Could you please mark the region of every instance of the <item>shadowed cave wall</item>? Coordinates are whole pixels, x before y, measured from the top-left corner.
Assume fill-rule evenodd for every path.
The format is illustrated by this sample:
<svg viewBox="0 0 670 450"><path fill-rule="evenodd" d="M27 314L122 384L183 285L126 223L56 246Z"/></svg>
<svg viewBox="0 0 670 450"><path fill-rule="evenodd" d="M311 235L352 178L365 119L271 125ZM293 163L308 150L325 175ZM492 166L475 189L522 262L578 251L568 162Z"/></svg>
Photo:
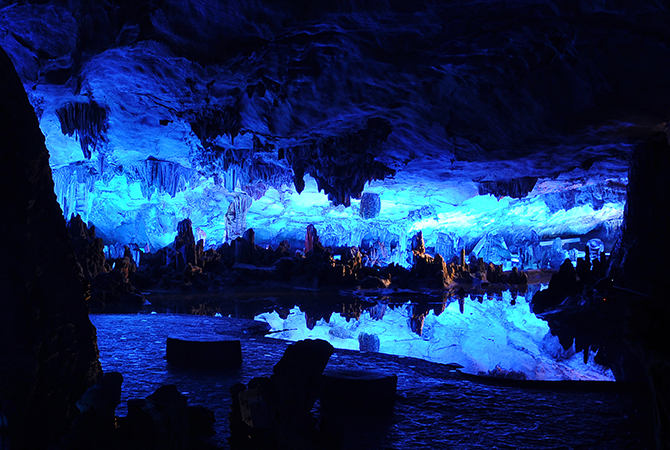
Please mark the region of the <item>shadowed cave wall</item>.
<svg viewBox="0 0 670 450"><path fill-rule="evenodd" d="M11 62L4 50L0 49L0 208L2 215L0 222L3 255L0 259L0 366L0 417L10 426L1 431L0 440L8 439L14 448L44 448L65 433L76 412L75 402L101 375L95 329L89 320L82 274L65 227L65 222L55 196L48 154L35 114Z"/></svg>
<svg viewBox="0 0 670 450"><path fill-rule="evenodd" d="M668 339L670 320L670 303L668 299L669 283L664 267L664 260L670 252L670 243L667 238L667 232L670 227L670 189L667 170L670 165L670 134L666 124L665 133L656 133L645 138L636 148L631 157L628 193L622 236L613 254L609 274L614 286L613 294L622 301L624 308L622 323L618 324L624 340L641 361L651 388L654 402L658 448L670 448L670 347Z"/></svg>

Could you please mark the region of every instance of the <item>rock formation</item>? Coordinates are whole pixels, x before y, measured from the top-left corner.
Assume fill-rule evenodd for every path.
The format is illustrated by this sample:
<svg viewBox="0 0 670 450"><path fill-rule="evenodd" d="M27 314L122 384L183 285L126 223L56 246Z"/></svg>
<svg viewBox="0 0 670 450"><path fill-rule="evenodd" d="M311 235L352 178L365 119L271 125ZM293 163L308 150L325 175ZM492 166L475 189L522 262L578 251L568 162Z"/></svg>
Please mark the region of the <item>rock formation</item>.
<svg viewBox="0 0 670 450"><path fill-rule="evenodd" d="M274 367L272 376L255 378L249 382L248 388L241 383L230 388L233 401L231 417L231 447L236 448L258 448L307 449L315 448L315 421L311 411L321 391L323 383L322 374L334 349L328 342L321 340L303 340L289 346L281 359ZM247 415L251 417L246 417L248 422L242 419ZM246 409L244 413L241 408Z"/></svg>
<svg viewBox="0 0 670 450"><path fill-rule="evenodd" d="M640 359L651 387L654 401L657 448L670 448L670 348L667 337L667 330L670 323L670 304L667 298L669 287L667 277L652 270L656 254L662 258L670 253L670 242L667 238L667 231L670 226L670 212L667 207L670 202L670 180L665 173L670 164L669 136L666 129L666 136L658 132L647 141L639 144L632 155L629 173L628 197L622 238L612 256L609 276L612 281L612 292L626 303L626 320L620 331L631 349Z"/></svg>
<svg viewBox="0 0 670 450"><path fill-rule="evenodd" d="M65 434L77 410L74 403L99 377L101 370L99 362L95 329L89 320L81 268L77 261L61 210L56 200L47 151L37 118L11 62L5 52L0 48L0 209L3 213L0 229L2 239L3 257L0 266L0 284L3 288L0 304L0 414L9 425L8 435L13 449L30 448L44 448Z"/></svg>
<svg viewBox="0 0 670 450"><path fill-rule="evenodd" d="M670 449L670 349L667 338L667 327L670 322L670 304L667 300L668 282L654 271L653 255L668 255L670 247L666 234L670 223L670 211L658 205L667 205L670 200L670 185L661 172L670 165L670 149L667 136L659 133L645 137L638 143L631 157L628 193L623 233L608 262L602 256L598 242L587 247L585 258L578 261L576 270L568 260L561 266L559 272L554 274L547 290L537 293L533 299L533 310L541 313L566 349L574 343L576 351L583 351L586 360L590 351L597 351L596 362L609 366L619 381L648 381L653 399L657 447ZM594 247L600 259L592 259L590 247Z"/></svg>

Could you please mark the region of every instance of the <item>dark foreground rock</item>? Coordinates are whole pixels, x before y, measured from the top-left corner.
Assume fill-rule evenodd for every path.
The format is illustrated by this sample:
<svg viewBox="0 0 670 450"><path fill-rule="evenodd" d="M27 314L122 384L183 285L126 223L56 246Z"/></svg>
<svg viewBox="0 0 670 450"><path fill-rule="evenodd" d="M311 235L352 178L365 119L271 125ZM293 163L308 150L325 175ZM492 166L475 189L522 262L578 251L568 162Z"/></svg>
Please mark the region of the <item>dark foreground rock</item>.
<svg viewBox="0 0 670 450"><path fill-rule="evenodd" d="M74 421L71 431L57 448L70 450L95 448L100 449L110 449L118 447L118 440L116 424L115 410L121 400L121 387L124 378L119 372L111 372L104 375L97 383L87 390L84 394L76 403L80 413Z"/></svg>
<svg viewBox="0 0 670 450"><path fill-rule="evenodd" d="M274 374L268 378L256 378L250 381L249 386L235 385L230 389L233 400L231 416L231 447L241 449L310 449L316 446L316 422L311 412L315 402L321 391L323 380L321 375L334 349L328 342L321 340L304 340L291 345L273 369Z"/></svg>
<svg viewBox="0 0 670 450"><path fill-rule="evenodd" d="M128 401L128 415L119 430L118 449L169 450L192 450L213 448L202 439L213 434L214 413L204 407L189 407L187 398L181 394L175 385L165 385L160 387L152 394L145 399L134 399Z"/></svg>
<svg viewBox="0 0 670 450"><path fill-rule="evenodd" d="M655 410L656 443L658 448L670 448L670 342L667 338L667 330L670 323L670 304L667 300L669 285L666 277L659 273L653 255L670 255L670 242L666 237L670 222L670 214L667 209L657 207L670 203L670 179L661 172L670 165L670 147L667 133L650 134L638 142L630 160L628 195L622 235L608 262L597 249L595 255L587 251L586 258L578 260L576 269L567 261L553 277L547 290L536 294L533 300L533 310L541 313L566 349L574 343L576 351L583 351L585 361L590 352L597 351L596 362L611 367L618 381L646 381L650 389Z"/></svg>
<svg viewBox="0 0 670 450"><path fill-rule="evenodd" d="M4 422L0 447L16 449L41 449L58 440L66 433L78 412L75 402L101 375L95 330L88 317L82 269L76 258L61 210L56 200L47 151L37 118L11 62L4 51L0 48L0 193L0 209L3 215L0 224L3 256L0 260L0 284L4 291L0 299L0 421Z"/></svg>
<svg viewBox="0 0 670 450"><path fill-rule="evenodd" d="M376 415L386 415L393 411L393 405L395 401L397 382L397 376L374 372L355 370L329 370L324 373L324 385L321 395L321 405L324 411L344 416L363 413Z"/></svg>
<svg viewBox="0 0 670 450"><path fill-rule="evenodd" d="M188 399L173 385L163 385L145 399L132 399L128 401L128 415L124 417L115 417L115 410L120 402L122 377L119 373L112 372L104 375L101 380L84 394L77 403L80 413L75 420L69 434L60 443L53 446L50 450L204 450L218 448L207 442L208 438L214 434L213 425L215 421L214 412L204 407L188 406Z"/></svg>
<svg viewBox="0 0 670 450"><path fill-rule="evenodd" d="M172 338L167 338L167 344L166 357L169 363L179 366L189 368L222 369L238 367L242 362L241 344L239 340L203 341L191 341Z"/></svg>
<svg viewBox="0 0 670 450"><path fill-rule="evenodd" d="M625 320L622 333L629 347L641 362L652 392L655 412L656 441L658 448L670 448L670 343L667 338L667 331L670 324L670 303L667 298L670 286L667 277L655 269L658 259L654 255L670 255L670 242L667 238L667 231L670 226L670 211L664 206L670 203L670 179L667 175L667 169L670 165L670 132L666 124L665 133L656 133L645 142L640 143L632 154L629 173L628 197L626 206L622 238L613 253L608 276L610 280L611 291L625 306Z"/></svg>

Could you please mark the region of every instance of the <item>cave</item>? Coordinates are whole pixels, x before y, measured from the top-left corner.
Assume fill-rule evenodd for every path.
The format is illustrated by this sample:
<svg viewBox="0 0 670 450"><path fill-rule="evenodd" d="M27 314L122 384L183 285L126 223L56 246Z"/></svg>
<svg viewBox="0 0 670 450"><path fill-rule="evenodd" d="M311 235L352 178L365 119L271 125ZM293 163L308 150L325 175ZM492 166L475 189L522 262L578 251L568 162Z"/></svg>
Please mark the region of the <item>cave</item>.
<svg viewBox="0 0 670 450"><path fill-rule="evenodd" d="M403 399L422 396L409 381L413 369L427 385L444 378L477 396L468 383L499 383L495 389L523 389L521 404L530 405L553 389L585 391L584 423L601 413L593 410L594 392L607 391L610 408L627 408L616 421L639 410L641 419L599 441L548 437L547 444L607 448L669 448L670 356L665 331L670 319L663 269L667 253L669 132L670 8L662 2L647 0L628 5L608 0L484 1L266 2L73 0L0 0L0 123L3 258L0 327L0 448L78 448L91 415L81 400L113 370L124 373L123 413L131 417L145 386L186 383L191 391L200 389L187 375L164 367L165 333L183 334L201 326L204 337L243 336L243 352L273 355L292 341L327 339L337 350L333 366L380 366L399 373ZM408 445L411 433L406 403L394 417L408 429L398 434L380 427L378 448ZM427 448L481 445L463 428L446 442L429 433L420 435ZM131 335L140 336L148 370L135 360L143 350L123 350ZM511 434L499 445L545 447ZM242 372L250 377L272 368L259 359ZM348 429L339 448L356 448L355 432ZM426 399L446 408L451 397L438 393ZM212 448L240 445L223 437ZM113 430L132 429L123 418ZM31 432L45 422L44 433Z"/></svg>

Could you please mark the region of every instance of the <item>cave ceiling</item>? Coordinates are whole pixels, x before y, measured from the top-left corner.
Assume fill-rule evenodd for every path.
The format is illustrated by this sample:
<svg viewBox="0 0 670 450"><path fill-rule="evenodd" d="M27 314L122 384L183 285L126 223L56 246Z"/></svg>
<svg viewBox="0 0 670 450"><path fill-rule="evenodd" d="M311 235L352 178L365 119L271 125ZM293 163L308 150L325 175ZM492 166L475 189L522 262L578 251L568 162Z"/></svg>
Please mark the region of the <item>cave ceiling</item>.
<svg viewBox="0 0 670 450"><path fill-rule="evenodd" d="M167 244L185 215L215 241L221 242L226 214L235 197L246 194L254 200L247 219L261 241L276 244L280 238L304 236L304 225L316 222L335 237L359 229L356 240L393 231L395 238L425 227L428 233L456 229L472 240L492 229L492 213L501 228L515 217L544 237L585 233L621 218L627 179L627 159L633 144L653 130L662 130L669 113L670 14L664 2L567 1L354 1L332 2L290 1L0 1L0 44L11 57L38 116L50 154L57 196L66 215L77 212L96 225L109 241L149 243L152 248ZM378 193L382 201L376 227L356 214L362 192ZM575 208L589 209L569 218L565 213Z"/></svg>

